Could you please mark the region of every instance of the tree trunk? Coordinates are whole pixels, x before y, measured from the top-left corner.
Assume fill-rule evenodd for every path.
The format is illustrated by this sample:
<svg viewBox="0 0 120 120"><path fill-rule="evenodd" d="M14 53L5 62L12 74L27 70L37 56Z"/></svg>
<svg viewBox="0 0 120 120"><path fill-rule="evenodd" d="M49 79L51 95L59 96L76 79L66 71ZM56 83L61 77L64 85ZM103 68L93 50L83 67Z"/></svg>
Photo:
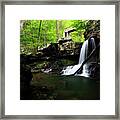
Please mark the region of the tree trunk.
<svg viewBox="0 0 120 120"><path fill-rule="evenodd" d="M60 39L62 36L62 20L60 20L59 23L59 31L60 31L59 35Z"/></svg>
<svg viewBox="0 0 120 120"><path fill-rule="evenodd" d="M74 75L83 68L83 65L96 53L100 47L100 44L98 44L98 46L94 49L93 50L89 56L84 60L86 61L83 61L82 65L80 67L73 75Z"/></svg>
<svg viewBox="0 0 120 120"><path fill-rule="evenodd" d="M42 20L40 20L39 28L38 35L38 39L40 43L40 36L41 38L40 33L42 24Z"/></svg>
<svg viewBox="0 0 120 120"><path fill-rule="evenodd" d="M60 21L56 20L56 36L58 42L59 36L59 22Z"/></svg>

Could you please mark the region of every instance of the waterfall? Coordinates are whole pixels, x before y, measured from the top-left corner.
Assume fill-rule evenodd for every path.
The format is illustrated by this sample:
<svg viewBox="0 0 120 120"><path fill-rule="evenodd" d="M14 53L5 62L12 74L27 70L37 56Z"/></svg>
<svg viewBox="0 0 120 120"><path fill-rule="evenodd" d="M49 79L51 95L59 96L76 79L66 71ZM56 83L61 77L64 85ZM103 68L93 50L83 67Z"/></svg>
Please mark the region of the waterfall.
<svg viewBox="0 0 120 120"><path fill-rule="evenodd" d="M77 64L82 64L88 56L88 50L89 52L88 47L88 40L86 40L83 44L80 52L79 63ZM83 65L83 69L81 74L76 74L78 75L88 77L90 76L91 72L89 68L91 64L91 62L95 62L95 60L97 59L93 58L91 59L86 63ZM96 48L95 41L93 37L92 37L89 39L91 44L90 43L91 47L92 50Z"/></svg>
<svg viewBox="0 0 120 120"><path fill-rule="evenodd" d="M80 64L87 58L88 50L88 40L86 40L82 46L80 53L79 60L78 64Z"/></svg>
<svg viewBox="0 0 120 120"><path fill-rule="evenodd" d="M71 66L69 68L69 66L61 72L63 72L62 76L63 75L72 75L80 68L82 64L86 59L88 56L89 49L88 48L88 41L90 42L91 50L95 49L96 48L95 41L93 37L92 36L89 40L87 40L84 42L80 51L79 61L77 65ZM90 68L89 70L91 63L92 63L96 61L95 57L96 59L96 57L93 56L88 62L83 65L82 73L77 73L74 75L78 76L82 76L89 77L91 73Z"/></svg>

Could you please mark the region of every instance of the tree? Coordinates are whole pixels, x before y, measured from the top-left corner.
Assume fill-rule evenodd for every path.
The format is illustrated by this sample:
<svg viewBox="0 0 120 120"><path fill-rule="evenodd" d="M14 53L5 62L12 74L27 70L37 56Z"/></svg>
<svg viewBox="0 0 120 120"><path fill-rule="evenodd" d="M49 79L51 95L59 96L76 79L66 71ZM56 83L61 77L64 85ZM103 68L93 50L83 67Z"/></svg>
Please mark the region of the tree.
<svg viewBox="0 0 120 120"><path fill-rule="evenodd" d="M76 42L82 42L86 39L83 37L86 37L85 32L87 31L94 26L95 29L100 29L100 22L95 20L21 20L20 23L20 39L21 47L26 49L26 51L29 51L31 48L31 52L33 48L37 48L38 46L42 48L44 46L45 46L50 43L54 43L58 41L57 40L65 36L63 35L66 29L73 28L77 29L76 30L75 32L70 33L70 37L71 36L73 41Z"/></svg>
<svg viewBox="0 0 120 120"><path fill-rule="evenodd" d="M58 41L59 37L59 26L58 28L59 24L58 26L58 20L56 20L56 37Z"/></svg>
<svg viewBox="0 0 120 120"><path fill-rule="evenodd" d="M40 20L39 29L38 36L39 44L40 42L40 34L42 22L42 20Z"/></svg>

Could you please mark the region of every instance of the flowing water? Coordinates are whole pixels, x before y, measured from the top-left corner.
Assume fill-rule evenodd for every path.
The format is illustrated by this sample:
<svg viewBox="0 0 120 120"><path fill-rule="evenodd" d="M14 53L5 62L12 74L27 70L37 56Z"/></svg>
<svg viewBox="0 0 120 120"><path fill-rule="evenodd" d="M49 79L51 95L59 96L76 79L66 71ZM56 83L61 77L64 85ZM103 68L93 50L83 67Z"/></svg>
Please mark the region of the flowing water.
<svg viewBox="0 0 120 120"><path fill-rule="evenodd" d="M29 91L28 89L25 95L23 94L23 98L22 99L41 100L99 100L100 98L100 78L92 78L90 77L91 73L91 71L90 67L92 63L96 61L96 57L94 56L86 63L83 66L82 72L80 73L76 73L75 76L70 76L72 75L80 68L82 64L88 56L88 40L86 40L83 44L82 48L81 49L78 64L76 65L73 65L71 61L66 60L62 60L48 64L49 63L48 61L44 62L36 63L37 66L35 68L37 69L36 73L34 69L32 73L33 77L30 86ZM60 70L57 68L59 68L63 65L64 61L67 65L67 67L61 71L64 73L61 75L53 74L53 69L58 69L58 71L54 73L59 73ZM91 39L92 50L96 48L94 39ZM26 89L24 86L22 86L23 88L21 93L24 93L25 93ZM47 69L46 69L42 71L42 69L44 65L47 65ZM54 66L56 67L51 67L51 64ZM28 95L28 98L26 98L26 95ZM78 62L74 63L76 64Z"/></svg>
<svg viewBox="0 0 120 120"><path fill-rule="evenodd" d="M86 40L83 44L81 49L80 52L79 61L77 65L71 66L70 67L68 66L64 71L63 69L63 74L61 75L73 75L81 66L83 62L87 59L89 50L88 49L88 40ZM81 76L90 77L91 73L90 69L89 69L91 65L91 64L96 62L96 58L94 55L88 62L83 65L83 68L82 73L78 74L75 75L77 76ZM95 42L94 38L90 38L91 46L92 50L96 48Z"/></svg>

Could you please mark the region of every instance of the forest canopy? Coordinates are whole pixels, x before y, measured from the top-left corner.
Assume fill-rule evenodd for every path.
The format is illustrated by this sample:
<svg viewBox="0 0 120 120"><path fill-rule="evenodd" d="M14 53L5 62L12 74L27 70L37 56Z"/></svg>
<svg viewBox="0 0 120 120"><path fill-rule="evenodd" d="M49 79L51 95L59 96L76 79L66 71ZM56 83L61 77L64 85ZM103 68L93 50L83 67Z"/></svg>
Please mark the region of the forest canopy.
<svg viewBox="0 0 120 120"><path fill-rule="evenodd" d="M27 49L29 52L29 49L34 49L46 47L48 44L52 43L56 43L61 39L65 37L65 30L70 29L75 29L75 31L70 33L70 37L71 37L73 42L80 42L78 43L84 42L85 38L86 39L84 35L87 29L91 27L94 23L94 21L96 22L96 20L25 20L21 20L20 23L20 42L21 52L23 48L24 49Z"/></svg>

